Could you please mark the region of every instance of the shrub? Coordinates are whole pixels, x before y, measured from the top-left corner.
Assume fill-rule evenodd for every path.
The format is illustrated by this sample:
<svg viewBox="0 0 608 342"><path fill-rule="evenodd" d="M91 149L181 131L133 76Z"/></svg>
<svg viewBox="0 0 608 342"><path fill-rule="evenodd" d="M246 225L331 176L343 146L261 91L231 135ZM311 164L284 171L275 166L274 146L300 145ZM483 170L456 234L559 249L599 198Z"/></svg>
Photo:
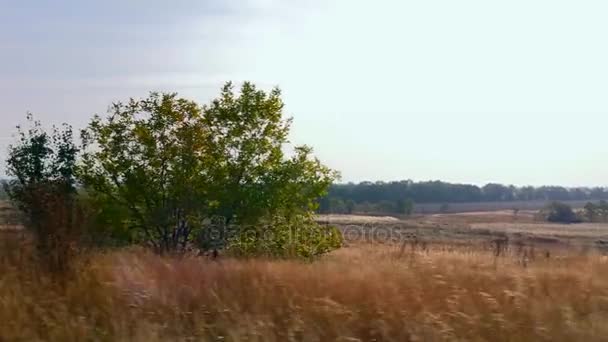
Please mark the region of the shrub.
<svg viewBox="0 0 608 342"><path fill-rule="evenodd" d="M23 213L24 225L34 234L39 258L47 263L51 271L63 272L67 270L69 261L83 216L76 203L75 166L78 150L73 143L71 126L65 125L61 130L55 127L51 134L44 131L39 122L34 120L32 115L28 114L27 119L30 126L26 131L18 126L18 144L9 146L9 156L7 160L7 173L10 179L3 184L5 190L13 204Z"/></svg>
<svg viewBox="0 0 608 342"><path fill-rule="evenodd" d="M309 216L298 215L291 217L275 216L266 223L260 225L241 227L235 235L228 240L228 252L233 255L240 256L248 256L257 255L282 258L291 257L312 258L323 254L340 247L342 243L342 236L338 229L332 226L324 226L317 223Z"/></svg>
<svg viewBox="0 0 608 342"><path fill-rule="evenodd" d="M541 215L549 222L564 223L573 223L580 222L580 220L570 206L564 203L560 202L552 202L545 208L541 211Z"/></svg>
<svg viewBox="0 0 608 342"><path fill-rule="evenodd" d="M598 204L596 204L589 202L584 206L583 211L583 215L585 219L589 222L604 222L608 221L608 204L605 200L601 200Z"/></svg>
<svg viewBox="0 0 608 342"><path fill-rule="evenodd" d="M397 213L402 214L406 214L404 215L409 216L413 213L414 209L414 203L411 199L407 199L403 200L401 199L399 200L398 200L396 205L397 207Z"/></svg>

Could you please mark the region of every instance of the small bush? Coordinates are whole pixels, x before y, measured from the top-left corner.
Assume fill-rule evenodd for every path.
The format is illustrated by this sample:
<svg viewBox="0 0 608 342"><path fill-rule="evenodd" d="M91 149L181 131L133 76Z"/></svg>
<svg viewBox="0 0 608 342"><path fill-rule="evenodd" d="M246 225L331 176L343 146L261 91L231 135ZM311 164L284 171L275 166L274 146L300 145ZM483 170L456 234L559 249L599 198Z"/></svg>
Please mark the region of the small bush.
<svg viewBox="0 0 608 342"><path fill-rule="evenodd" d="M75 166L78 149L74 146L71 126L65 125L61 130L56 127L50 135L41 126L29 113L27 117L29 125L27 131L18 127L18 143L9 147L9 155L7 161L7 176L12 177L3 184L4 189L13 204L22 214L24 226L32 233L35 238L38 259L49 267L49 271L62 273L68 269L71 257L83 220L82 212L78 208L75 175Z"/></svg>
<svg viewBox="0 0 608 342"><path fill-rule="evenodd" d="M541 211L541 215L549 222L562 223L575 223L580 222L580 220L570 206L564 203L558 202L551 202L546 208Z"/></svg>
<svg viewBox="0 0 608 342"><path fill-rule="evenodd" d="M302 215L298 215L290 218L275 216L265 225L252 226L240 228L238 232L233 237L229 239L227 249L230 254L238 256L263 256L284 258L291 257L312 258L323 254L342 246L342 236L338 229L332 226L324 226L317 223L310 217Z"/></svg>

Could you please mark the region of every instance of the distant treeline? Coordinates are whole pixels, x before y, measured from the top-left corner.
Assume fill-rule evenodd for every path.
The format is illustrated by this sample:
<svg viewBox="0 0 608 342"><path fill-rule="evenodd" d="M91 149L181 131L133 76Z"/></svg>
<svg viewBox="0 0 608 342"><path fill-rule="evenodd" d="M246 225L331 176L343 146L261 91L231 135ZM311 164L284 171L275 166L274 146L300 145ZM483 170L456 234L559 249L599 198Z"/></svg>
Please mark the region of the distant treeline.
<svg viewBox="0 0 608 342"><path fill-rule="evenodd" d="M597 200L608 199L608 189L599 187L588 188L584 187L574 188L568 188L557 186L546 186L536 187L530 186L518 187L491 183L482 187L468 184L456 184L438 181L415 182L408 180L403 181L383 182L368 182L340 184L333 184L327 196L321 199L319 212L325 213L379 212L383 213L410 214L415 204L438 203L447 205L451 203L486 202L533 201L552 201Z"/></svg>

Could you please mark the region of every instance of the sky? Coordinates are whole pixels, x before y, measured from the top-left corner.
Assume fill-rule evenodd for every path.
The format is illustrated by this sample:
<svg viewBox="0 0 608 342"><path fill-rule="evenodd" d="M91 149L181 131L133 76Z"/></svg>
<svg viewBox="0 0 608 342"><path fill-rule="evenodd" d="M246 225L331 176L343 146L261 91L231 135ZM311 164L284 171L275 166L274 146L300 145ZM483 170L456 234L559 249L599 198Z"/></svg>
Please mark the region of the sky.
<svg viewBox="0 0 608 342"><path fill-rule="evenodd" d="M251 81L266 90L278 85L283 91L287 115L294 118L290 142L311 145L322 162L341 172L343 181L382 180L440 180L481 185L490 182L520 185L608 186L608 144L605 138L608 127L608 20L608 3L604 0L450 0L400 1L320 0L166 1L0 0L0 157L3 161L17 124L23 123L28 110L47 126L65 122L82 129L94 114L104 114L113 101L146 96L149 91L177 91L180 95L206 104L226 81Z"/></svg>

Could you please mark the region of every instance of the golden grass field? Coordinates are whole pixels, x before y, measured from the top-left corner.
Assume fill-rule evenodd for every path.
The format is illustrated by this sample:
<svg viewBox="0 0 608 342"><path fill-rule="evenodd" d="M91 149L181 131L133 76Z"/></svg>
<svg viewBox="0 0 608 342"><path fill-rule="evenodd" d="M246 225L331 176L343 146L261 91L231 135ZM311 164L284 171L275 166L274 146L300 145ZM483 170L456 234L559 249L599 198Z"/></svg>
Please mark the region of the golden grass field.
<svg viewBox="0 0 608 342"><path fill-rule="evenodd" d="M416 241L349 241L345 247L312 262L281 260L220 258L214 261L199 257L160 257L137 248L87 253L81 256L71 277L56 280L40 271L28 259L27 248L18 245L18 232L6 232L0 266L0 341L28 341L37 340L60 341L197 341L603 341L608 334L608 259L600 250L574 247L553 249L547 254L543 248L531 244L509 249L497 257L492 247L477 240L453 242L438 239L426 245Z"/></svg>

